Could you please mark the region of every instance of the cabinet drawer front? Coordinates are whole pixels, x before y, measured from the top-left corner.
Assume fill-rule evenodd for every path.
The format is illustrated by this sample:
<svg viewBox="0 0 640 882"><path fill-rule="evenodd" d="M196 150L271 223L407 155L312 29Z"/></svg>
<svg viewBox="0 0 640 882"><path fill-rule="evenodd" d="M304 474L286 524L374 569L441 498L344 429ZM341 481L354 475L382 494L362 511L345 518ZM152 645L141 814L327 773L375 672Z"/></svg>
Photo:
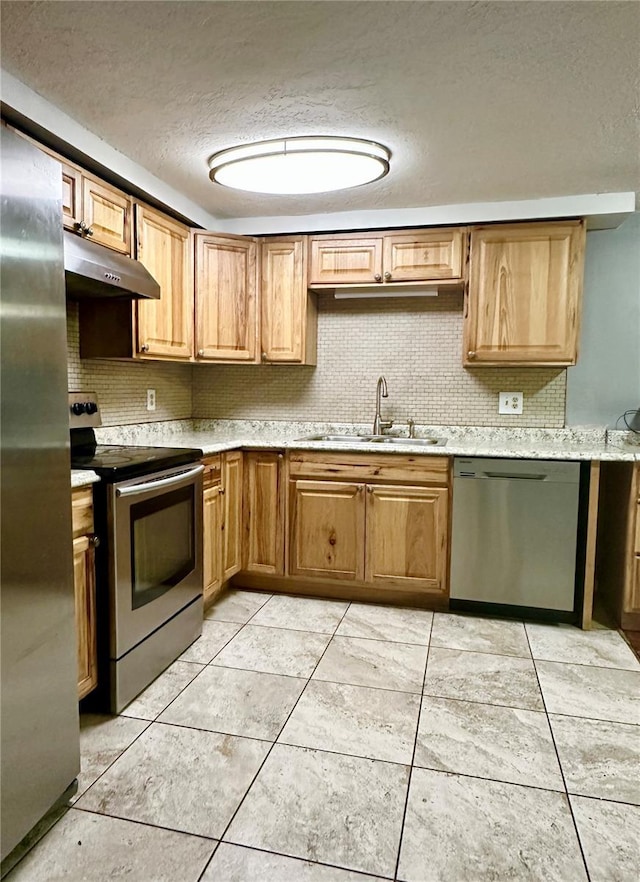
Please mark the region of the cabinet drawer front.
<svg viewBox="0 0 640 882"><path fill-rule="evenodd" d="M446 456L407 456L391 454L373 454L294 452L290 454L290 477L302 477L373 482L394 481L418 484L448 484L450 458Z"/></svg>
<svg viewBox="0 0 640 882"><path fill-rule="evenodd" d="M292 481L290 501L290 575L321 577L346 580L362 580L364 576L364 485L360 484L318 481Z"/></svg>
<svg viewBox="0 0 640 882"><path fill-rule="evenodd" d="M203 476L203 487L207 487L220 484L221 480L221 455L219 454L201 459L205 469Z"/></svg>
<svg viewBox="0 0 640 882"><path fill-rule="evenodd" d="M367 486L366 516L366 582L410 587L430 591L446 591L447 534L448 516L448 490L417 487L371 486Z"/></svg>
<svg viewBox="0 0 640 882"><path fill-rule="evenodd" d="M310 256L309 285L325 285L371 283L376 281L376 275L382 276L382 238L335 239L318 237L310 239Z"/></svg>
<svg viewBox="0 0 640 882"><path fill-rule="evenodd" d="M72 517L73 537L74 539L80 536L93 533L94 528L93 511L93 492L91 487L74 490L72 493Z"/></svg>
<svg viewBox="0 0 640 882"><path fill-rule="evenodd" d="M385 236L383 263L386 282L452 279L462 279L466 244L466 231L457 228L426 231L422 230L409 231L401 234Z"/></svg>

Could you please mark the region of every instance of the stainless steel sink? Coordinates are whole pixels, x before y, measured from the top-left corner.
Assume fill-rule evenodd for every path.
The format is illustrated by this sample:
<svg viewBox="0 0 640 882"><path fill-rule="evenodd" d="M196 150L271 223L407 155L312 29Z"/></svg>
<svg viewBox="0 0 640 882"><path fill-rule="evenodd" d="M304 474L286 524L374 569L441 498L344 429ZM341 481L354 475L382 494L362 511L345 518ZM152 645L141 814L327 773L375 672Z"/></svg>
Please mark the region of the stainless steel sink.
<svg viewBox="0 0 640 882"><path fill-rule="evenodd" d="M334 443L378 443L394 445L433 446L441 446L446 443L446 439L432 438L415 438L372 435L349 435L328 434L324 435L313 435L297 440L310 441L320 441Z"/></svg>
<svg viewBox="0 0 640 882"><path fill-rule="evenodd" d="M379 437L375 439L375 442L396 445L433 446L442 446L446 443L446 439L434 438L419 438L397 437Z"/></svg>

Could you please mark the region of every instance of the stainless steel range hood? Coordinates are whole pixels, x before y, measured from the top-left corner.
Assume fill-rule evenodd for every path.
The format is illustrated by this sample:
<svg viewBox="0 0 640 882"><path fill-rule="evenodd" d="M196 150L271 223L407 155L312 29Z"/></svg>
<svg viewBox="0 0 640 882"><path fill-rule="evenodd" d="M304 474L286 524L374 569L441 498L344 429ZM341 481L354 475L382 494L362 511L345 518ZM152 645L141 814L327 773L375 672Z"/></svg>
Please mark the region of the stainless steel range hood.
<svg viewBox="0 0 640 882"><path fill-rule="evenodd" d="M144 266L139 262L65 230L64 235L64 260L67 296L72 299L91 297L105 298L116 297L160 299L160 286Z"/></svg>

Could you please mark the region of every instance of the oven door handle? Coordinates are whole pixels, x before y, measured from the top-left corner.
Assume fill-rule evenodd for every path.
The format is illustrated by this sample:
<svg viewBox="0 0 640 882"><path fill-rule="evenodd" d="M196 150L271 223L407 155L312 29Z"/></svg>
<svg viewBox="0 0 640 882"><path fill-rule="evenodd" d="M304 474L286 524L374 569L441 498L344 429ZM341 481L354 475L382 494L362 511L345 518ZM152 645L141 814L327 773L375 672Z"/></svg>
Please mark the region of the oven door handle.
<svg viewBox="0 0 640 882"><path fill-rule="evenodd" d="M204 471L204 465L199 465L191 469L160 479L153 479L133 485L116 488L116 497L122 497L129 496L172 486L190 480Z"/></svg>

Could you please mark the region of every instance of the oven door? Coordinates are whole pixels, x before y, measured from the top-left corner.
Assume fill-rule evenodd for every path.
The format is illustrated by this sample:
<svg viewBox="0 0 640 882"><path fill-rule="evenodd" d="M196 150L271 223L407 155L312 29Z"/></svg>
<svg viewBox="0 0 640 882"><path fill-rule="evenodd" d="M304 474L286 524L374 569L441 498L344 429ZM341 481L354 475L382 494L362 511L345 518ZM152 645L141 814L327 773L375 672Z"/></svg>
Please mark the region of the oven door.
<svg viewBox="0 0 640 882"><path fill-rule="evenodd" d="M109 579L110 587L110 656L117 660L187 606L203 592L202 555L202 465L170 469L150 475L116 483L110 486L108 510L110 541Z"/></svg>

